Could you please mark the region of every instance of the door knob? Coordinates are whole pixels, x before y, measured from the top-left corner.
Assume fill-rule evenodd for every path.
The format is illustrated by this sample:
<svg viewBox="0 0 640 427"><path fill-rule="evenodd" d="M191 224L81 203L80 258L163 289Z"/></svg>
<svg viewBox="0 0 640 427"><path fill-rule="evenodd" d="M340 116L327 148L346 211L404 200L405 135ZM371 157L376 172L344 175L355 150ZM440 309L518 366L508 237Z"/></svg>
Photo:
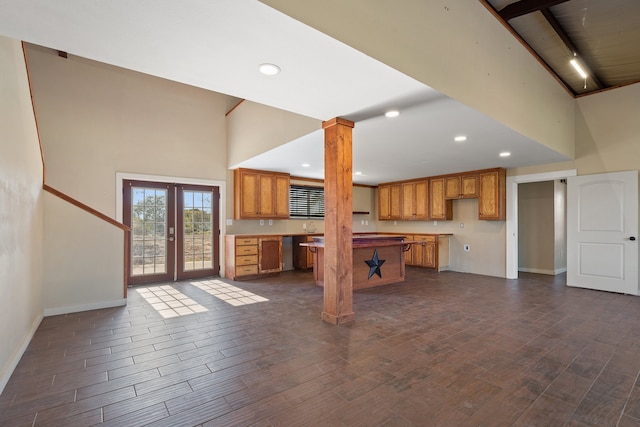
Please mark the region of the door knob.
<svg viewBox="0 0 640 427"><path fill-rule="evenodd" d="M630 241L635 241L636 239L636 237L634 236L632 236L630 237L629 238Z"/></svg>

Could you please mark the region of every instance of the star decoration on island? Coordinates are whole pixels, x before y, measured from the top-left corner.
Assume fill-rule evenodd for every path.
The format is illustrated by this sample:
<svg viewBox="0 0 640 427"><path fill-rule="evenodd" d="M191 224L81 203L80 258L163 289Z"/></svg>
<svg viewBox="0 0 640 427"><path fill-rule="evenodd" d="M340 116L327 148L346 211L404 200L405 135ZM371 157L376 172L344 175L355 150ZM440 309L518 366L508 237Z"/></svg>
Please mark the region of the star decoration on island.
<svg viewBox="0 0 640 427"><path fill-rule="evenodd" d="M370 270L369 269L368 279L369 279L375 274L377 274L381 279L381 273L380 268L382 265L386 260L380 260L378 257L377 251L378 250L374 249L373 258L370 260L365 260L365 263L369 266Z"/></svg>

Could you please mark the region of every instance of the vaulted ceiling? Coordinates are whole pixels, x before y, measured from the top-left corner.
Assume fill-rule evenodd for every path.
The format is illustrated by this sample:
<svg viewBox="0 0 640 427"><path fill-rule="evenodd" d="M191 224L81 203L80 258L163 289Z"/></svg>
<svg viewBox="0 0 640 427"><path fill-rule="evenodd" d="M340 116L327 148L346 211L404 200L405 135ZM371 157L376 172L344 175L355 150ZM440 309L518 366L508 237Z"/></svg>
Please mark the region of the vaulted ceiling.
<svg viewBox="0 0 640 427"><path fill-rule="evenodd" d="M498 19L514 33L540 61L566 88L572 95L577 96L640 81L640 0L481 0L495 15ZM585 79L570 63L574 58L587 75Z"/></svg>

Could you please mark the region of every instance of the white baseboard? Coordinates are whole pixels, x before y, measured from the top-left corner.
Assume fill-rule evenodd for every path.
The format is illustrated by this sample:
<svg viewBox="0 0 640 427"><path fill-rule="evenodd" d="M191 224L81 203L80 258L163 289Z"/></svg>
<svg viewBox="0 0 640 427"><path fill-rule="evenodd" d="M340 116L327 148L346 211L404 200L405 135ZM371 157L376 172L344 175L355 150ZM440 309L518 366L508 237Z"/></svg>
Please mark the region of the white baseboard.
<svg viewBox="0 0 640 427"><path fill-rule="evenodd" d="M518 272L534 273L538 274L555 275L565 272L566 272L566 268L567 267L554 270L539 269L533 268L523 268L522 267L518 268Z"/></svg>
<svg viewBox="0 0 640 427"><path fill-rule="evenodd" d="M86 304L75 306L60 307L54 308L49 308L44 310L44 317L51 316L72 313L80 312L84 311L123 306L127 305L127 299L120 299L118 300L108 301Z"/></svg>
<svg viewBox="0 0 640 427"><path fill-rule="evenodd" d="M11 359L4 368L0 376L0 394L3 392L5 387L19 362L31 341L43 318L43 314L41 314L36 317L32 323L29 331L25 337L20 347L16 351Z"/></svg>

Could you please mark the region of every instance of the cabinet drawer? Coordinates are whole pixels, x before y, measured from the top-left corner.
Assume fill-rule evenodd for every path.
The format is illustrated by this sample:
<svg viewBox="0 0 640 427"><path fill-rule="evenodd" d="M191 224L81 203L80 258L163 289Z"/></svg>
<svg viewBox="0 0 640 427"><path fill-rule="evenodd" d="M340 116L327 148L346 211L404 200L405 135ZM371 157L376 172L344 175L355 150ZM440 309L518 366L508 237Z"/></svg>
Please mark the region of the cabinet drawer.
<svg viewBox="0 0 640 427"><path fill-rule="evenodd" d="M436 236L424 236L416 235L413 240L419 241L422 242L426 242L435 243L436 241Z"/></svg>
<svg viewBox="0 0 640 427"><path fill-rule="evenodd" d="M236 266L240 266L255 265L257 269L258 260L258 256L256 255L246 255L244 256L236 256Z"/></svg>
<svg viewBox="0 0 640 427"><path fill-rule="evenodd" d="M240 276L257 274L258 272L258 266L256 265L248 265L246 266L242 266L236 267L236 276Z"/></svg>
<svg viewBox="0 0 640 427"><path fill-rule="evenodd" d="M258 241L258 238L237 238L236 241L236 246L251 245L257 245Z"/></svg>
<svg viewBox="0 0 640 427"><path fill-rule="evenodd" d="M236 256L251 255L257 255L258 253L258 246L256 245L248 245L246 246L240 246L236 247Z"/></svg>

